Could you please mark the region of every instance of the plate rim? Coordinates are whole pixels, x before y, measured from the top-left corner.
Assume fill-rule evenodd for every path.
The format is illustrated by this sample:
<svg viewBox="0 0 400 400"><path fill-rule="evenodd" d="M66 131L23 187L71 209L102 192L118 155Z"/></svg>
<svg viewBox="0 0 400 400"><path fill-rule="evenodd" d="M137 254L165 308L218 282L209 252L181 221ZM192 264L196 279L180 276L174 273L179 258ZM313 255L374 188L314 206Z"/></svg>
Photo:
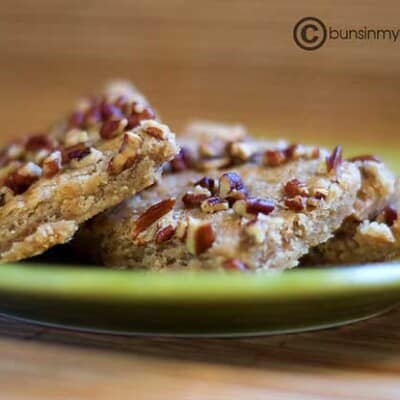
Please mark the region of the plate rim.
<svg viewBox="0 0 400 400"><path fill-rule="evenodd" d="M49 297L90 301L94 300L111 301L169 301L222 302L242 300L255 301L288 301L298 299L322 298L369 293L372 291L398 293L400 299L400 261L343 267L298 269L287 272L266 272L253 274L213 272L149 272L107 269L91 266L77 266L41 264L9 264L0 266L0 293L8 293L26 295L37 295Z"/></svg>

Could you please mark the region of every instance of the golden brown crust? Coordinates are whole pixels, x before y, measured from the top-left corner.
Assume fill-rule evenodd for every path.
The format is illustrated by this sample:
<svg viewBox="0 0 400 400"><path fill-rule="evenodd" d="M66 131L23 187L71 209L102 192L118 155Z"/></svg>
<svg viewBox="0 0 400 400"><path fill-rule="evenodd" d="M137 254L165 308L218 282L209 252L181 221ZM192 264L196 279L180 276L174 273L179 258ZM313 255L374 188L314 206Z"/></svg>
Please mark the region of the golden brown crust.
<svg viewBox="0 0 400 400"><path fill-rule="evenodd" d="M2 165L0 169L0 217L1 221L0 262L15 261L38 254L53 246L70 240L76 226L97 214L117 204L133 194L151 185L158 178L163 163L171 159L177 152L174 135L167 126L149 118L155 117L145 98L128 84L117 84L107 88L104 95L81 104L66 121L58 124L45 135L34 135L2 150ZM66 229L65 234L60 230L63 225ZM67 229L65 223L74 225Z"/></svg>

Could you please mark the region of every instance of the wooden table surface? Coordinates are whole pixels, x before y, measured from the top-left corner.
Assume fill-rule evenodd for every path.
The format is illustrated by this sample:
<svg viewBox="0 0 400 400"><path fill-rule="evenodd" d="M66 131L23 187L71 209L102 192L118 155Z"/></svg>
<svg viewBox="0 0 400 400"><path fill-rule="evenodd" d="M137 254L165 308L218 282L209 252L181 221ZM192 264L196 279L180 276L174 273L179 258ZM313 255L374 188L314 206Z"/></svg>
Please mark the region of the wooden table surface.
<svg viewBox="0 0 400 400"><path fill-rule="evenodd" d="M70 332L21 324L5 318L0 318L0 398L9 400L20 399L56 400L77 399L235 399L283 399L288 400L315 399L349 399L394 400L400 397L400 310L396 309L383 316L349 326L311 333L240 339L179 339L123 337Z"/></svg>
<svg viewBox="0 0 400 400"><path fill-rule="evenodd" d="M358 147L398 142L400 91L400 43L370 41L350 42L331 41L318 51L307 52L297 48L292 39L293 25L301 18L309 15L319 17L328 25L399 28L400 9L398 0L276 1L205 0L201 2L148 0L97 0L85 2L78 0L2 0L0 10L0 106L1 120L0 143L13 136L39 130L70 108L77 96L95 90L110 78L120 77L134 80L161 112L165 120L177 131L192 117L244 122L252 131L304 140L350 142ZM400 309L379 318L347 327L314 333L238 340L186 340L112 337L67 332L33 327L2 318L0 322L0 399L126 399L231 399L400 399Z"/></svg>

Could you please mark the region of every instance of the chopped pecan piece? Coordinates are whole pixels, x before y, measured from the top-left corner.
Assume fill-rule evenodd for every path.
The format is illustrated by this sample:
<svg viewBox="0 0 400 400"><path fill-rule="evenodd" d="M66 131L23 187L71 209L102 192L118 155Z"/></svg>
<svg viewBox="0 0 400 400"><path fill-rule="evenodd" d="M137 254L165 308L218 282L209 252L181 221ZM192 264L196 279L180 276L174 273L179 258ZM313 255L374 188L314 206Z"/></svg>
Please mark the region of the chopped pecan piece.
<svg viewBox="0 0 400 400"><path fill-rule="evenodd" d="M127 129L132 129L140 125L141 120L146 120L155 119L156 116L153 110L150 106L146 106L142 111L138 113L135 110L135 106L134 108L131 115L127 118L128 122Z"/></svg>
<svg viewBox="0 0 400 400"><path fill-rule="evenodd" d="M63 149L62 154L62 159L63 163L68 163L72 161L73 160L80 160L89 155L91 151L90 147L83 143L78 143L80 144Z"/></svg>
<svg viewBox="0 0 400 400"><path fill-rule="evenodd" d="M297 195L303 196L307 196L309 193L308 189L305 183L301 181L298 179L294 178L294 179L289 180L285 185L283 189L284 194L289 197L293 197Z"/></svg>
<svg viewBox="0 0 400 400"><path fill-rule="evenodd" d="M199 206L204 200L210 197L211 197L211 192L207 189L200 186L196 186L193 192L189 192L187 193L183 196L182 200L184 204L187 208L191 208Z"/></svg>
<svg viewBox="0 0 400 400"><path fill-rule="evenodd" d="M81 143L84 143L88 141L89 137L86 131L74 128L74 129L69 130L65 135L65 139L64 144L66 147L71 147L77 145Z"/></svg>
<svg viewBox="0 0 400 400"><path fill-rule="evenodd" d="M120 149L118 154L113 157L110 161L108 168L109 174L116 175L129 168L133 165L137 158L140 153L141 143L142 145L142 140L140 136L132 132L125 132Z"/></svg>
<svg viewBox="0 0 400 400"><path fill-rule="evenodd" d="M178 223L176 230L176 237L182 241L184 243L187 237L188 223L188 219L186 218L182 218Z"/></svg>
<svg viewBox="0 0 400 400"><path fill-rule="evenodd" d="M373 155L358 155L360 156L355 156L347 159L351 162L360 161L372 161L380 163L382 162L377 156Z"/></svg>
<svg viewBox="0 0 400 400"><path fill-rule="evenodd" d="M252 214L256 214L260 213L266 215L270 214L275 208L275 204L274 201L268 199L252 198L248 198L246 201L246 209L248 213Z"/></svg>
<svg viewBox="0 0 400 400"><path fill-rule="evenodd" d="M326 158L326 163L327 171L329 172L333 170L336 171L339 166L341 165L342 161L342 147L339 145L335 147L330 156Z"/></svg>
<svg viewBox="0 0 400 400"><path fill-rule="evenodd" d="M100 106L100 111L103 120L120 120L124 118L123 112L121 110L116 104L113 104L106 101L103 101Z"/></svg>
<svg viewBox="0 0 400 400"><path fill-rule="evenodd" d="M37 165L31 162L29 162L6 178L5 185L12 190L14 194L21 194L28 190L30 186L34 183L41 177L42 173L42 169Z"/></svg>
<svg viewBox="0 0 400 400"><path fill-rule="evenodd" d="M239 260L234 258L230 258L223 263L223 268L230 271L245 271L249 270L248 266L246 264Z"/></svg>
<svg viewBox="0 0 400 400"><path fill-rule="evenodd" d="M127 119L123 118L124 119L114 120L108 120L104 122L100 130L100 136L104 139L111 139L124 131L128 123Z"/></svg>
<svg viewBox="0 0 400 400"><path fill-rule="evenodd" d="M179 152L175 157L174 159L170 161L170 166L171 172L180 172L188 169L192 167L192 163L193 163L191 154L189 149L185 147L182 147Z"/></svg>
<svg viewBox="0 0 400 400"><path fill-rule="evenodd" d="M171 225L169 225L161 229L156 233L155 240L156 244L160 244L165 242L171 240L174 235L176 231L176 228Z"/></svg>
<svg viewBox="0 0 400 400"><path fill-rule="evenodd" d="M218 197L211 197L209 198L204 200L201 204L201 210L206 213L214 213L220 211L226 210L229 208L229 204L227 200L222 199Z"/></svg>
<svg viewBox="0 0 400 400"><path fill-rule="evenodd" d="M62 165L62 155L60 151L56 151L52 153L43 161L42 167L43 171L43 176L46 178L50 178L54 176L61 171Z"/></svg>
<svg viewBox="0 0 400 400"><path fill-rule="evenodd" d="M207 176L205 176L195 183L196 186L200 186L207 189L212 193L215 194L216 191L218 187L218 180L212 178Z"/></svg>
<svg viewBox="0 0 400 400"><path fill-rule="evenodd" d="M239 215L244 216L248 214L256 215L260 213L266 215L270 214L275 208L275 204L273 200L254 198L249 198L245 199L239 200L233 204L233 208L235 212Z"/></svg>
<svg viewBox="0 0 400 400"><path fill-rule="evenodd" d="M90 148L89 149L89 153L84 156L85 157L80 157L72 159L70 164L72 168L83 168L94 164L101 160L103 156L102 152L92 147Z"/></svg>
<svg viewBox="0 0 400 400"><path fill-rule="evenodd" d="M267 150L264 154L264 164L268 166L279 166L286 162L287 158L284 151L280 150Z"/></svg>
<svg viewBox="0 0 400 400"><path fill-rule="evenodd" d="M150 120L146 121L141 122L141 126L144 132L145 132L149 135L159 140L163 140L167 139L168 135L168 127L156 121Z"/></svg>
<svg viewBox="0 0 400 400"><path fill-rule="evenodd" d="M202 221L191 217L189 217L188 222L186 238L185 242L187 250L194 255L198 255L208 250L213 244L215 240L215 234L210 222L206 221Z"/></svg>
<svg viewBox="0 0 400 400"><path fill-rule="evenodd" d="M300 146L297 144L291 144L283 150L283 152L286 158L289 159L298 159L301 155L300 151L299 153Z"/></svg>
<svg viewBox="0 0 400 400"><path fill-rule="evenodd" d="M253 155L255 152L254 145L250 143L244 142L232 142L228 147L228 152L231 157L238 159L242 161L246 161L250 159Z"/></svg>
<svg viewBox="0 0 400 400"><path fill-rule="evenodd" d="M172 210L176 202L175 198L170 198L159 202L150 207L141 215L137 218L134 224L131 235L132 240L135 240L139 235L141 233L148 229L151 225Z"/></svg>
<svg viewBox="0 0 400 400"><path fill-rule="evenodd" d="M317 209L320 203L320 199L319 199L315 197L311 197L306 200L307 207L308 209L312 210Z"/></svg>
<svg viewBox="0 0 400 400"><path fill-rule="evenodd" d="M205 194L201 194L191 193L190 192L185 194L182 198L183 204L184 202L185 207L189 208L193 208L199 206L203 201L209 197L209 196Z"/></svg>
<svg viewBox="0 0 400 400"><path fill-rule="evenodd" d="M297 212L303 211L305 208L307 199L301 196L298 195L292 198L288 198L284 199L284 204L291 210Z"/></svg>
<svg viewBox="0 0 400 400"><path fill-rule="evenodd" d="M398 217L398 212L395 207L389 205L385 207L382 213L384 222L390 227L394 224Z"/></svg>
<svg viewBox="0 0 400 400"><path fill-rule="evenodd" d="M239 174L235 172L227 172L220 177L219 195L223 198L229 198L239 200L237 199L242 199L246 198L248 193L246 188Z"/></svg>
<svg viewBox="0 0 400 400"><path fill-rule="evenodd" d="M310 158L312 159L316 159L320 158L321 154L321 149L318 147L314 147L312 151L311 150Z"/></svg>
<svg viewBox="0 0 400 400"><path fill-rule="evenodd" d="M256 218L250 221L245 225L244 229L246 234L257 244L262 244L265 240L266 236L266 232L258 222L257 216Z"/></svg>
<svg viewBox="0 0 400 400"><path fill-rule="evenodd" d="M317 199L322 200L320 199L324 199L324 200L328 197L329 193L329 189L320 187L316 187L311 190L311 195Z"/></svg>

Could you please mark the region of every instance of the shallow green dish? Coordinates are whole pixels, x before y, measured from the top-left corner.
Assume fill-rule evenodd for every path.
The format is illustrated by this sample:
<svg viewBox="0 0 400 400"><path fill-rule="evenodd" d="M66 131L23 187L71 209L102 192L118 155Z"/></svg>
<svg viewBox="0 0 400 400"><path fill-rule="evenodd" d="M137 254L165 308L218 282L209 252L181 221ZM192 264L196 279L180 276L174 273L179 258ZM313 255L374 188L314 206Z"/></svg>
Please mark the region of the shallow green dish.
<svg viewBox="0 0 400 400"><path fill-rule="evenodd" d="M98 268L64 267L35 264L0 266L0 313L43 324L61 326L75 329L128 334L211 335L221 336L266 334L299 331L339 325L370 317L386 310L400 302L400 262L370 266L324 269L301 269L283 273L270 273L254 275L211 273L150 273L127 271L115 271Z"/></svg>
<svg viewBox="0 0 400 400"><path fill-rule="evenodd" d="M41 263L0 266L0 313L42 324L60 326L82 330L130 334L209 335L222 336L268 334L309 330L335 326L361 320L381 313L400 302L400 262L367 266L317 269L299 269L283 273L247 274L195 273L158 273L108 270L103 268L47 265ZM396 145L390 148L364 144L358 149L351 145L350 154L376 153L382 155L400 173L400 165Z"/></svg>

